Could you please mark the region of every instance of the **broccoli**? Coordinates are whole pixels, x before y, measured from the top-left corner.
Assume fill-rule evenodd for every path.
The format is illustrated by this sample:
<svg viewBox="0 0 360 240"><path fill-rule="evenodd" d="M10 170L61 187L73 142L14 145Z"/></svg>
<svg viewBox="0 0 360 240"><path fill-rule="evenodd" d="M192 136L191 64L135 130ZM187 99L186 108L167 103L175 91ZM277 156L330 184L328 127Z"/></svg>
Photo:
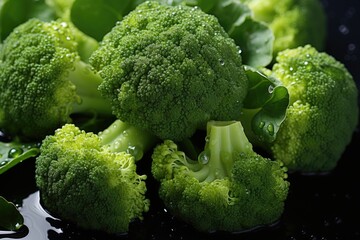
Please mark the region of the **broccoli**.
<svg viewBox="0 0 360 240"><path fill-rule="evenodd" d="M42 201L46 209L63 219L72 222L85 229L100 230L110 233L126 232L131 221L142 218L143 213L148 211L150 202L145 195L147 189L145 182L147 176L138 174L137 170L136 161L142 158L144 152L150 149L156 142L156 138L142 130L137 129L116 119L107 129L98 134L81 130L73 124L67 124L56 130L54 135L49 135L43 140L40 150L40 154L36 159L36 183L40 191Z"/></svg>
<svg viewBox="0 0 360 240"><path fill-rule="evenodd" d="M92 51L95 46L91 40L87 41L85 35L72 28L72 24L62 21L43 22L37 19L31 19L15 29L4 41L0 50L0 127L9 134L31 139L42 139L45 135L50 133L63 124L70 122L72 113L111 115L111 109L109 101L103 98L97 88L102 81L101 77L92 70L90 65L80 58L78 49L81 49L82 55L88 55L85 51Z"/></svg>
<svg viewBox="0 0 360 240"><path fill-rule="evenodd" d="M241 2L247 4L252 11L255 19L267 23L273 32L275 37L273 49L275 57L279 51L309 44L320 50L324 49L326 34L326 16L324 8L322 4L319 0L241 0Z"/></svg>
<svg viewBox="0 0 360 240"><path fill-rule="evenodd" d="M112 102L114 116L137 127L148 129L162 139L181 140L191 136L197 129L206 127L206 122L210 120L231 120L239 118L243 101L246 95L248 83L244 70L238 48L220 25L215 17L207 14L198 9L185 6L167 6L154 2L148 1L141 4L131 12L104 37L99 47L90 58L90 63L104 80L100 85L99 91Z"/></svg>
<svg viewBox="0 0 360 240"><path fill-rule="evenodd" d="M152 157L153 161L151 170L154 178L160 182L159 195L165 205L173 215L187 222L200 231L235 231L248 230L257 226L271 224L278 220L282 213L289 186L286 170L279 161L273 161L254 152L251 144L248 140L239 121L209 121L207 128L206 144L203 151L199 154L197 160L189 158L187 152L178 149L178 144L170 140L166 140L155 148Z"/></svg>
<svg viewBox="0 0 360 240"><path fill-rule="evenodd" d="M285 120L278 131L276 140L268 147L274 158L283 161L290 171L313 172L324 172L331 171L336 165L347 145L351 140L353 132L358 122L358 91L355 82L345 66L326 53L319 52L308 44L307 46L290 49L280 52L272 69L272 75L279 80L289 89L290 101Z"/></svg>

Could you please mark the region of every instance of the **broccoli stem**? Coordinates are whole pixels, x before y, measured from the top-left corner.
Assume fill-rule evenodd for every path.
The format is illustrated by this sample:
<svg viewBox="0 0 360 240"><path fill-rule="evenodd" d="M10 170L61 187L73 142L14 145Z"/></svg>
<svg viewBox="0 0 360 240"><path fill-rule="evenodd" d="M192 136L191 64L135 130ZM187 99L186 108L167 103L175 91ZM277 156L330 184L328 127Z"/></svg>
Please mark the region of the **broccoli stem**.
<svg viewBox="0 0 360 240"><path fill-rule="evenodd" d="M231 176L231 172L233 167L234 159L235 154L242 154L240 153L248 154L253 152L252 145L248 140L244 132L244 130L240 122L236 121L210 121L207 126L207 134L205 147L203 152L199 154L198 163L205 165L201 170L193 173L194 176L200 181L206 181L210 182L216 179L222 179Z"/></svg>
<svg viewBox="0 0 360 240"><path fill-rule="evenodd" d="M74 70L69 73L69 77L70 81L74 84L76 88L76 92L80 98L80 102L73 105L73 109L72 113L90 113L94 112L105 115L111 115L112 113L110 102L102 96L98 90L98 86L102 83L102 78L91 70L89 65L82 61L76 61Z"/></svg>
<svg viewBox="0 0 360 240"><path fill-rule="evenodd" d="M98 134L102 142L102 145L108 146L112 152L126 152L134 156L135 160L140 160L143 156L145 152L154 147L158 140L154 135L145 130L137 128L120 120L115 120L112 124L103 131Z"/></svg>

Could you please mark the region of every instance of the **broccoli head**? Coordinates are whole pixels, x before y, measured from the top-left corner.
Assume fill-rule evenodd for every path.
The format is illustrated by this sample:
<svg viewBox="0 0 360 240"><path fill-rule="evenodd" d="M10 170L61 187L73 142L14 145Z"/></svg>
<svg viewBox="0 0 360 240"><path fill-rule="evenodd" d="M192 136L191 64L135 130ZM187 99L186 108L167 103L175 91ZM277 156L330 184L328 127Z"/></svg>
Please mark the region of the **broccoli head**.
<svg viewBox="0 0 360 240"><path fill-rule="evenodd" d="M189 158L187 153L178 148L178 144L170 140L165 140L163 144L156 146L152 156L152 171L154 178L160 182L159 196L171 213L202 231L235 231L248 230L252 228L273 223L278 220L282 213L289 186L285 167L278 161L273 161L263 157L253 151L252 146L245 135L241 123L236 121L230 122L212 121L208 123L206 142L204 149L195 160Z"/></svg>
<svg viewBox="0 0 360 240"><path fill-rule="evenodd" d="M203 12L197 8L193 8L185 6L167 6L154 2L148 1L141 4L131 12L104 37L99 48L90 58L90 62L104 80L99 89L112 103L114 114L120 119L137 127L148 129L162 139L180 140L190 136L199 128L206 128L206 122L211 119L218 120L238 119L241 113L242 102L246 95L248 82L243 68L239 49L219 24L216 18Z"/></svg>
<svg viewBox="0 0 360 240"><path fill-rule="evenodd" d="M326 30L326 15L322 3L318 0L240 0L244 3L247 4L252 11L255 19L267 23L273 32L275 37L274 44L274 56L276 56L278 52L289 48L293 48L310 44L319 50L323 49L325 44Z"/></svg>
<svg viewBox="0 0 360 240"><path fill-rule="evenodd" d="M284 86L288 88L290 100L285 119L278 132L277 137L270 148L274 158L283 161L289 170L307 172L324 172L332 170L336 165L347 145L351 140L353 132L358 122L358 90L352 77L343 64L327 54L319 52L308 44L307 46L287 50L280 52L277 58L277 62L273 67L272 72L273 76L280 80Z"/></svg>
<svg viewBox="0 0 360 240"><path fill-rule="evenodd" d="M93 50L96 46L93 41L87 41L85 35L73 28L71 24L61 21L44 22L37 19L31 19L17 27L5 40L0 50L0 103L0 127L10 134L23 136L29 138L41 138L63 124L71 121L70 114L75 113L94 113L111 115L111 110L109 102L101 96L97 88L102 80L80 57L79 48L83 56L90 55L85 53L84 45L89 47L88 51Z"/></svg>
<svg viewBox="0 0 360 240"><path fill-rule="evenodd" d="M147 189L145 183L146 175L137 174L136 158L133 146L127 143L137 144L137 156L145 147L149 147L152 143L146 137L144 131L142 140L134 135L140 135L137 130L117 120L99 135L81 130L73 124L66 124L52 135L47 136L43 141L40 150L40 154L36 160L36 183L40 190L42 201L46 209L65 220L72 222L85 229L99 230L111 233L126 232L131 221L142 218L144 212L149 210L149 200L144 197Z"/></svg>

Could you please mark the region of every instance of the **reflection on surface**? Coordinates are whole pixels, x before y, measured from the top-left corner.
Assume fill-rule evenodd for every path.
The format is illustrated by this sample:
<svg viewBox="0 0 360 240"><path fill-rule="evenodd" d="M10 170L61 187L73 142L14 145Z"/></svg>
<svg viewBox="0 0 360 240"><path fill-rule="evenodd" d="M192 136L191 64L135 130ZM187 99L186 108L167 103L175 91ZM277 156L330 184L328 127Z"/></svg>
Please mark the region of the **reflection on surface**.
<svg viewBox="0 0 360 240"><path fill-rule="evenodd" d="M50 221L56 220L44 210L40 204L40 195L39 191L36 191L23 200L22 207L19 209L24 218L24 225L30 229L26 237L29 239L48 239L47 232L50 231L54 231L58 233L62 233L62 230L53 226L50 223Z"/></svg>

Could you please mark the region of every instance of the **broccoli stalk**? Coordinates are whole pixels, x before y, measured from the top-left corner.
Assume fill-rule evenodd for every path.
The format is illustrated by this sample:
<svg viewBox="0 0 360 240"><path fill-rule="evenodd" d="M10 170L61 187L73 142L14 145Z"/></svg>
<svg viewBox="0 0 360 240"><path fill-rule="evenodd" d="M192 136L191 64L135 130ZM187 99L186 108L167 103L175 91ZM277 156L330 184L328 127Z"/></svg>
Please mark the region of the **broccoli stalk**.
<svg viewBox="0 0 360 240"><path fill-rule="evenodd" d="M197 160L189 159L186 153L179 149L177 144L170 140L165 140L163 144L156 147L152 156L152 173L155 179L160 182L159 196L163 200L165 205L174 215L202 231L237 231L246 230L263 225L271 224L279 219L283 211L285 200L287 196L289 184L286 180L287 176L286 169L281 162L268 159L261 156L254 151L244 132L242 125L237 121L212 121L208 123L206 141L204 149L198 156Z"/></svg>
<svg viewBox="0 0 360 240"><path fill-rule="evenodd" d="M228 122L210 121L207 126L207 134L206 143L203 151L199 155L197 161L188 160L183 162L183 164L193 171L190 174L200 181L212 182L216 179L222 179L231 176L232 170L236 156L234 153L243 152L247 154L252 152L252 147L245 135L241 125L234 122Z"/></svg>
<svg viewBox="0 0 360 240"><path fill-rule="evenodd" d="M144 153L152 148L156 143L156 138L144 131L117 120L101 133L96 134L82 130L72 124L66 124L61 128L56 130L54 135L49 135L43 140L40 150L40 154L36 159L36 183L41 192L42 201L46 209L63 219L72 222L85 229L101 230L110 233L126 232L131 222L137 219L142 219L143 213L149 211L149 201L145 196L147 188L145 182L147 176L138 174L137 171L136 160L141 159Z"/></svg>
<svg viewBox="0 0 360 240"><path fill-rule="evenodd" d="M92 71L89 65L82 61L76 61L74 64L74 70L70 71L68 77L69 81L74 84L76 91L77 96L79 97L79 101L72 105L71 113L74 114L94 112L99 113L97 114L111 115L111 109L109 106L109 101L103 98L98 90L99 85L103 82L102 78L97 74Z"/></svg>
<svg viewBox="0 0 360 240"><path fill-rule="evenodd" d="M126 152L134 156L135 160L139 160L143 158L144 153L151 149L157 141L157 139L154 135L143 129L140 129L131 125L120 120L115 120L110 126L103 131L98 134L101 140L102 145L105 145L109 147L110 151L115 152Z"/></svg>

